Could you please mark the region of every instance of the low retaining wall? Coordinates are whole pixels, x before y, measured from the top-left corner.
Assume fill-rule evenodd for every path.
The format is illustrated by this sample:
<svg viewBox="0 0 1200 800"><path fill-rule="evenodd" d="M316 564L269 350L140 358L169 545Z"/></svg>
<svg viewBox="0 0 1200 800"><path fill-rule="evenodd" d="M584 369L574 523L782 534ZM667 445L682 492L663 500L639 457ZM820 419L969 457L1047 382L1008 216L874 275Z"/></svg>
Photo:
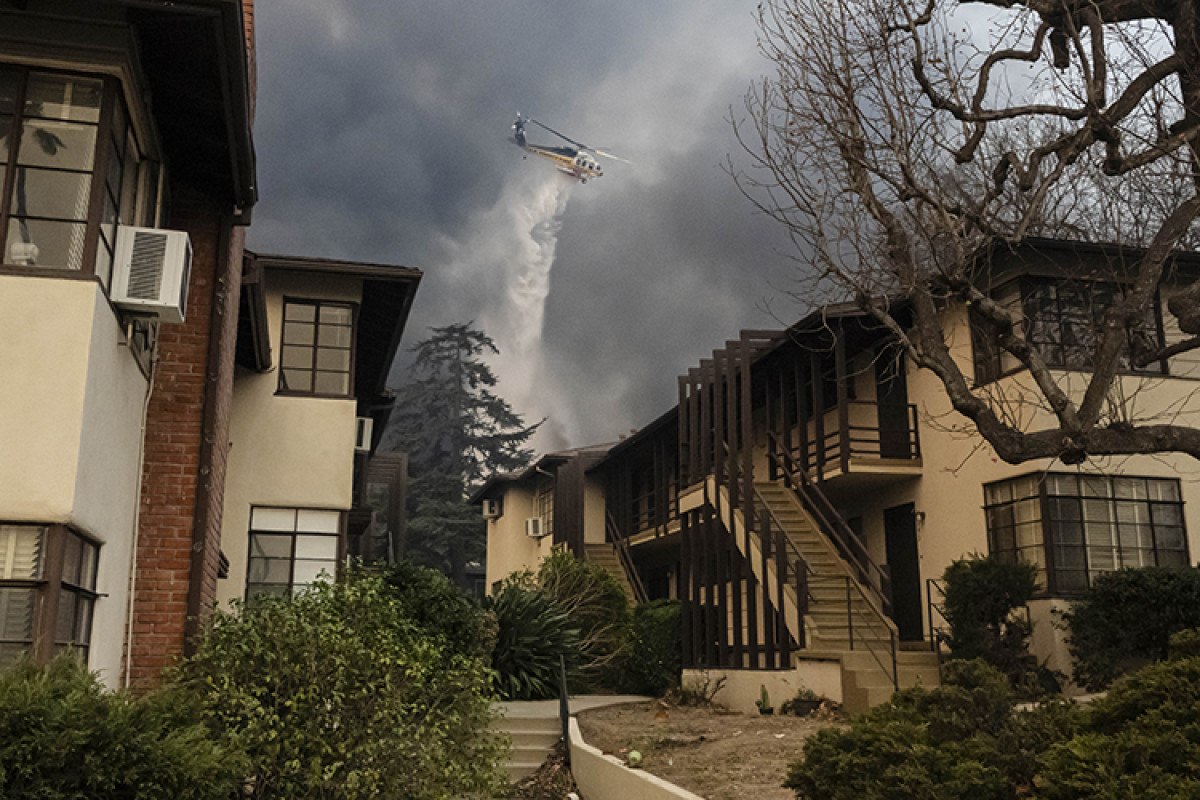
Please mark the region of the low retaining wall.
<svg viewBox="0 0 1200 800"><path fill-rule="evenodd" d="M754 714L757 710L755 703L761 696L761 689L765 686L772 706L778 710L784 702L791 699L802 689L810 689L818 695L839 702L843 702L841 663L836 660L808 660L799 662L794 670L683 670L682 683L686 686L708 680L711 684L720 678L725 678L726 684L714 697L714 702L722 704L734 711Z"/></svg>
<svg viewBox="0 0 1200 800"><path fill-rule="evenodd" d="M699 796L646 772L628 768L616 757L603 754L599 749L586 743L582 738L577 720L572 716L569 727L571 772L584 800L705 800Z"/></svg>

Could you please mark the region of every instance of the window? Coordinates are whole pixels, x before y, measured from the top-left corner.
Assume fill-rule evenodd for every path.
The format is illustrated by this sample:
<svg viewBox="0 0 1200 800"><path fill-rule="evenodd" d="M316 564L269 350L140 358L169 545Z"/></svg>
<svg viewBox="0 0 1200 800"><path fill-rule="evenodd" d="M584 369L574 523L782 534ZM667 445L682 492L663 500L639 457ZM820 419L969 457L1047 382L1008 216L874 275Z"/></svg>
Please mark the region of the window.
<svg viewBox="0 0 1200 800"><path fill-rule="evenodd" d="M341 397L352 397L354 350L355 341L354 330L355 308L352 304L309 300L285 299L279 389L280 393Z"/></svg>
<svg viewBox="0 0 1200 800"><path fill-rule="evenodd" d="M323 573L329 577L335 576L341 547L341 512L330 510L258 507L251 510L250 549L247 580L247 597L260 594L291 595L315 582Z"/></svg>
<svg viewBox="0 0 1200 800"><path fill-rule="evenodd" d="M1179 480L1066 474L1034 475L988 485L985 490L990 552L1001 559L1023 561L1038 566L1040 585L1052 593L1073 593L1087 589L1097 574L1125 567L1187 566L1188 559Z"/></svg>
<svg viewBox="0 0 1200 800"><path fill-rule="evenodd" d="M1051 368L1085 371L1093 370L1093 355L1099 343L1105 312L1122 298L1123 288L1114 282L1027 278L996 290L995 300L1013 312L1020 311L1025 323L1020 332ZM995 343L994 333L986 322L976 314L971 315L971 327L977 383L984 383L1020 368L1019 362ZM1120 357L1119 368L1126 372L1162 374L1166 369L1160 361L1136 369L1131 362L1130 355L1162 349L1163 334L1157 318L1157 300L1149 304L1144 317L1127 332L1127 349Z"/></svg>
<svg viewBox="0 0 1200 800"><path fill-rule="evenodd" d="M64 526L45 526L22 524L0 524L0 667L23 654L31 653L36 661L45 662L62 650L73 649L87 659L96 593L98 546Z"/></svg>
<svg viewBox="0 0 1200 800"><path fill-rule="evenodd" d="M554 526L554 482L545 482L538 490L535 497L535 516L541 520L543 536L552 536Z"/></svg>
<svg viewBox="0 0 1200 800"><path fill-rule="evenodd" d="M120 224L153 225L156 221L159 187L158 164L148 159L133 130L115 79L0 65L0 263L14 267L58 269L95 274L107 289L111 276L116 230Z"/></svg>

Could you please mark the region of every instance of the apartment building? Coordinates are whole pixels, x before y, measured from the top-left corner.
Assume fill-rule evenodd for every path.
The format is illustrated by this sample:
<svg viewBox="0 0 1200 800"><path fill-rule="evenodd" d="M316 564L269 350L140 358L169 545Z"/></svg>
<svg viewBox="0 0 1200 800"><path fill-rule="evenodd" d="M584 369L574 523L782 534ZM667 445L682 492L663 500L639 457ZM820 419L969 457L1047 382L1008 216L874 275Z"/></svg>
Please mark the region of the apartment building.
<svg viewBox="0 0 1200 800"><path fill-rule="evenodd" d="M346 552L387 550L403 522L397 459L369 458L391 404L383 383L421 275L416 269L325 260L260 256L244 251L245 233L257 196L252 128L254 87L253 0L26 0L0 4L0 664L26 653L41 662L68 648L82 655L108 685L153 685L164 667L187 651L189 639L218 600L243 596L251 583L267 591L291 591L332 568Z"/></svg>
<svg viewBox="0 0 1200 800"><path fill-rule="evenodd" d="M679 403L645 428L614 446L586 470L587 491L603 495L605 525L581 536L628 555L649 595L683 600L685 663L691 669L725 670L733 694L747 700L764 684L785 693L802 683L859 710L882 701L898 686L935 682L940 576L953 560L980 553L1032 563L1038 568L1039 594L1028 606L1034 626L1032 652L1055 668L1069 671L1069 655L1055 613L1103 572L1126 566L1169 566L1193 564L1200 541L1200 470L1191 458L1168 454L1093 459L1077 467L1046 459L1019 465L1005 464L952 408L938 380L902 357L891 335L853 306L827 306L784 330L743 331L679 377ZM1021 313L1024 335L1040 349L1061 387L1081 393L1090 363L1095 321L1117 293L1136 252L1114 247L1038 239L995 254L985 280L993 297ZM1051 419L1025 372L992 349L964 306L948 312L945 341L974 385L1002 399L1027 431L1046 427ZM1138 368L1126 363L1117 389L1133 419L1200 423L1199 370L1194 352ZM519 487L528 496L547 476L528 476L510 492L490 491L489 551L528 552L522 528L504 517L536 508L507 499ZM1168 313L1155 313L1130 333L1157 347L1183 340ZM1191 280L1200 261L1181 253L1169 271L1174 282ZM1172 286L1163 284L1158 304L1163 308ZM513 569L512 559L496 558L497 567ZM489 567L489 583L503 577Z"/></svg>

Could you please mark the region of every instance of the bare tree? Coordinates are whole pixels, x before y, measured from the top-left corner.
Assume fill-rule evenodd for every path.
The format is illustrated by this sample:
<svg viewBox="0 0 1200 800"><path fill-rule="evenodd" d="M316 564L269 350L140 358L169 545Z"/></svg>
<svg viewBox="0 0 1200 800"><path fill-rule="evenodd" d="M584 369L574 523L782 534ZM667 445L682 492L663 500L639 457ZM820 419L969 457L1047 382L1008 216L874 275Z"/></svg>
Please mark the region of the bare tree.
<svg viewBox="0 0 1200 800"><path fill-rule="evenodd" d="M956 411L967 418L1001 457L1012 464L1049 456L1077 464L1091 456L1177 451L1200 457L1200 429L1174 418L1140 418L1129 398L1135 388L1121 372L1200 347L1200 284L1188 282L1170 296L1169 310L1189 338L1166 349L1136 334L1155 312L1160 284L1174 279L1175 252L1191 243L1200 202L1200 8L1196 0L984 0L766 0L759 6L760 48L776 69L747 95L748 119L734 124L754 164L739 180L748 197L789 229L810 282L803 292L807 300L849 296L891 332L916 364L936 374ZM1095 314L1088 371L1067 374L1026 336L1021 304L1000 302L988 292L988 256L1000 247L1046 236L1137 246L1106 306ZM945 334L967 309L993 347L1028 371L1021 402L1034 402L1053 422L1030 427L1030 415L1013 408L1014 394L977 383L953 353Z"/></svg>

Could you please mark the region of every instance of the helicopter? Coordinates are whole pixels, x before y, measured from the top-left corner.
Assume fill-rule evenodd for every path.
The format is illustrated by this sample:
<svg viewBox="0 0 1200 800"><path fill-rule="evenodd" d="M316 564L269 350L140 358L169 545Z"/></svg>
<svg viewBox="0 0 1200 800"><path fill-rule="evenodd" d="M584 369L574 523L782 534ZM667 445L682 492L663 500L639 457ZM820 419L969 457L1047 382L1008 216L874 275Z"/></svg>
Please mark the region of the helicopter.
<svg viewBox="0 0 1200 800"><path fill-rule="evenodd" d="M629 163L626 160L597 148L593 148L576 141L534 119L525 117L518 112L516 119L512 126L513 132L513 142L527 152L548 159L562 172L584 183L593 178L603 177L604 172L597 159L598 155ZM567 142L571 146L549 146L529 143L526 138L526 126L530 124L535 125Z"/></svg>

